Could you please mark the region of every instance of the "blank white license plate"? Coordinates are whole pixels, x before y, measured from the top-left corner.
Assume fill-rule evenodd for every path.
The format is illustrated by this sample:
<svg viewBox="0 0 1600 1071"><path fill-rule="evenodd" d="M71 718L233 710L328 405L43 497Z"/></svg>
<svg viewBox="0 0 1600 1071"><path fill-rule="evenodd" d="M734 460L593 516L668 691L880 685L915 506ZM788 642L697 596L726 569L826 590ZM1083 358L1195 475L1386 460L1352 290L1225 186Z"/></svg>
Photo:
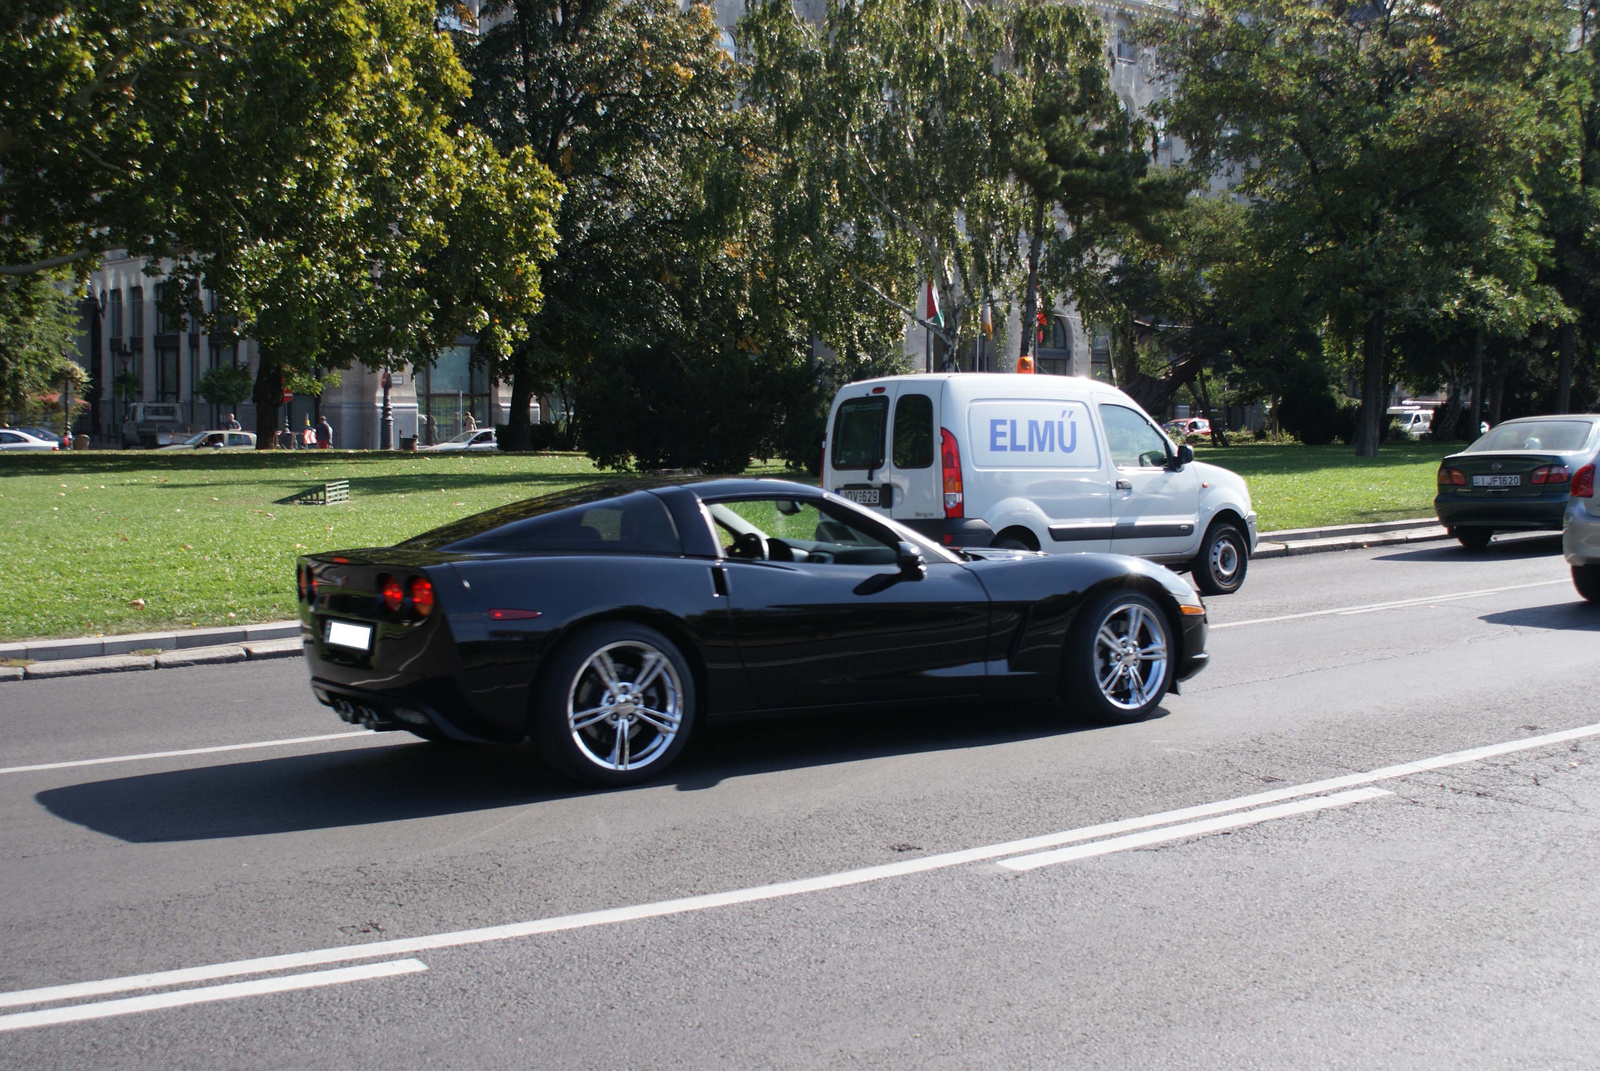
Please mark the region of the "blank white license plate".
<svg viewBox="0 0 1600 1071"><path fill-rule="evenodd" d="M881 505L881 489L877 487L865 488L851 488L847 487L840 489L838 493L843 497L860 505L866 506L877 507Z"/></svg>
<svg viewBox="0 0 1600 1071"><path fill-rule="evenodd" d="M1511 487L1520 486L1520 475L1516 474L1509 475L1476 475L1472 476L1473 486L1482 487Z"/></svg>
<svg viewBox="0 0 1600 1071"><path fill-rule="evenodd" d="M325 639L328 644L359 650L365 652L371 649L372 627L368 625L361 625L338 621L328 621Z"/></svg>

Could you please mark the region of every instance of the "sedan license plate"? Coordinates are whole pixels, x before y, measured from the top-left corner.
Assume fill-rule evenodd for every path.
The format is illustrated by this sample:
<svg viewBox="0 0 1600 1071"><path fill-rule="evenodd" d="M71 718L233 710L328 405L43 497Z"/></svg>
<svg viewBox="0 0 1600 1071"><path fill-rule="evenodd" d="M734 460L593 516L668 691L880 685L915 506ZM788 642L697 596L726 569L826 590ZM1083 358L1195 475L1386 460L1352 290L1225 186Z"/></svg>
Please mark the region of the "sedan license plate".
<svg viewBox="0 0 1600 1071"><path fill-rule="evenodd" d="M330 620L327 624L325 639L328 644L367 652L371 649L372 627L368 625L362 625Z"/></svg>
<svg viewBox="0 0 1600 1071"><path fill-rule="evenodd" d="M881 505L881 489L877 487L845 487L839 489L837 493L849 500L863 506L877 507Z"/></svg>
<svg viewBox="0 0 1600 1071"><path fill-rule="evenodd" d="M1476 475L1472 476L1473 487L1513 487L1520 486L1520 474L1511 474L1509 475Z"/></svg>

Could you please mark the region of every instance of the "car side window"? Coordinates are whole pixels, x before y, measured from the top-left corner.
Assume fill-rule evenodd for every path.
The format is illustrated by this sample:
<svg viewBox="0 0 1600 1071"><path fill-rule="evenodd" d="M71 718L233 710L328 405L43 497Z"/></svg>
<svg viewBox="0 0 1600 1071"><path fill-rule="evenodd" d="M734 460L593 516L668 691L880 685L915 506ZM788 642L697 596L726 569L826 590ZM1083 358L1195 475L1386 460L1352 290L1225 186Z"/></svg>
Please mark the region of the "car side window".
<svg viewBox="0 0 1600 1071"><path fill-rule="evenodd" d="M880 567L897 563L897 548L883 533L872 531L869 526L841 511L831 509L829 503L773 497L714 502L706 506L716 526L718 539L726 557L799 563L853 565Z"/></svg>
<svg viewBox="0 0 1600 1071"><path fill-rule="evenodd" d="M1160 467L1165 465L1168 454L1168 441L1141 413L1122 405L1101 404L1099 408L1106 435L1108 446L1114 465L1121 468Z"/></svg>
<svg viewBox="0 0 1600 1071"><path fill-rule="evenodd" d="M931 467L934 457L933 412L932 399L928 395L909 393L900 396L896 402L894 411L892 456L895 468L905 470Z"/></svg>
<svg viewBox="0 0 1600 1071"><path fill-rule="evenodd" d="M20 436L10 432L0 432L0 442L9 443L18 443L24 441Z"/></svg>
<svg viewBox="0 0 1600 1071"><path fill-rule="evenodd" d="M675 525L659 497L643 491L615 498L588 503L505 523L458 539L428 540L432 547L453 551L506 553L552 551L679 555L683 550ZM425 545L427 534L408 543ZM449 528L438 531L448 536Z"/></svg>
<svg viewBox="0 0 1600 1071"><path fill-rule="evenodd" d="M230 434L228 437L228 446L250 446L251 442L248 436L243 434Z"/></svg>

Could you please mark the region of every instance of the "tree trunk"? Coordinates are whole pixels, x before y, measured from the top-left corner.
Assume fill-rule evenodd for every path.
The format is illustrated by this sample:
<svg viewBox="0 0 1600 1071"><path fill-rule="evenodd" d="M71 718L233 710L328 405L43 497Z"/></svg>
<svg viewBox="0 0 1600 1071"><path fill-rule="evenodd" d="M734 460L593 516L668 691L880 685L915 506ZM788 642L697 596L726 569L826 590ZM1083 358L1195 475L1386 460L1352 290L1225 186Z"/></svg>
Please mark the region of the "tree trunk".
<svg viewBox="0 0 1600 1071"><path fill-rule="evenodd" d="M501 448L518 452L530 449L530 412L533 393L533 376L522 361L517 361L513 369L509 417L506 432L506 442Z"/></svg>
<svg viewBox="0 0 1600 1071"><path fill-rule="evenodd" d="M1386 415L1386 402L1383 371L1383 356L1385 336L1384 313L1380 310L1370 315L1365 327L1363 353L1362 399L1356 436L1356 453L1358 457L1377 457L1383 426L1382 418Z"/></svg>
<svg viewBox="0 0 1600 1071"><path fill-rule="evenodd" d="M1478 436L1484 413L1483 384L1484 360L1486 341L1484 328L1480 326L1474 329L1472 347L1472 363L1471 416L1467 441L1474 441Z"/></svg>
<svg viewBox="0 0 1600 1071"><path fill-rule="evenodd" d="M1191 391L1197 390L1199 400L1203 409L1203 414L1209 425L1211 438L1214 445L1225 447L1229 446L1222 425L1222 421L1217 418L1210 402L1208 389L1205 384L1203 374L1197 373L1191 385Z"/></svg>
<svg viewBox="0 0 1600 1071"><path fill-rule="evenodd" d="M1501 422L1501 418L1506 380L1509 374L1511 364L1511 360L1504 360L1496 370L1490 392L1490 409L1488 420L1491 425L1497 425Z"/></svg>
<svg viewBox="0 0 1600 1071"><path fill-rule="evenodd" d="M1556 414L1565 414L1569 412L1574 350L1576 342L1576 324L1568 322L1561 325L1558 331L1558 359L1557 392L1555 410Z"/></svg>
<svg viewBox="0 0 1600 1071"><path fill-rule="evenodd" d="M1434 414L1431 430L1432 438L1438 441L1455 440L1463 411L1463 401L1460 380L1453 368L1448 368L1449 380L1447 397L1444 406Z"/></svg>
<svg viewBox="0 0 1600 1071"><path fill-rule="evenodd" d="M273 449L276 445L282 399L283 380L281 369L263 352L252 395L256 408L256 448L260 450Z"/></svg>
<svg viewBox="0 0 1600 1071"><path fill-rule="evenodd" d="M1021 314L1021 335L1018 367L1021 368L1021 359L1034 352L1034 342L1037 336L1036 307L1038 296L1038 283L1039 265L1042 252L1042 235L1045 206L1043 200L1037 200L1035 206L1034 219L1029 247L1027 280Z"/></svg>

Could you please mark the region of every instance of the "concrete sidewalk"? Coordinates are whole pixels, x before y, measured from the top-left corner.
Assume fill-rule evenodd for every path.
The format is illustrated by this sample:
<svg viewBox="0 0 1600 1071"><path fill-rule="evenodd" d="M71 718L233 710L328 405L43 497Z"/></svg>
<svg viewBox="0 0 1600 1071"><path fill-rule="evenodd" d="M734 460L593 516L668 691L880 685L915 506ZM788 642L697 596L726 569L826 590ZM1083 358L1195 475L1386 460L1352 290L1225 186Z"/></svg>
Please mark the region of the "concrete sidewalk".
<svg viewBox="0 0 1600 1071"><path fill-rule="evenodd" d="M0 645L0 660L27 664L0 667L0 681L35 679L228 663L301 656L300 622L295 620L234 627L123 635L102 638L33 640ZM1433 518L1412 520L1259 533L1254 560L1450 538Z"/></svg>

